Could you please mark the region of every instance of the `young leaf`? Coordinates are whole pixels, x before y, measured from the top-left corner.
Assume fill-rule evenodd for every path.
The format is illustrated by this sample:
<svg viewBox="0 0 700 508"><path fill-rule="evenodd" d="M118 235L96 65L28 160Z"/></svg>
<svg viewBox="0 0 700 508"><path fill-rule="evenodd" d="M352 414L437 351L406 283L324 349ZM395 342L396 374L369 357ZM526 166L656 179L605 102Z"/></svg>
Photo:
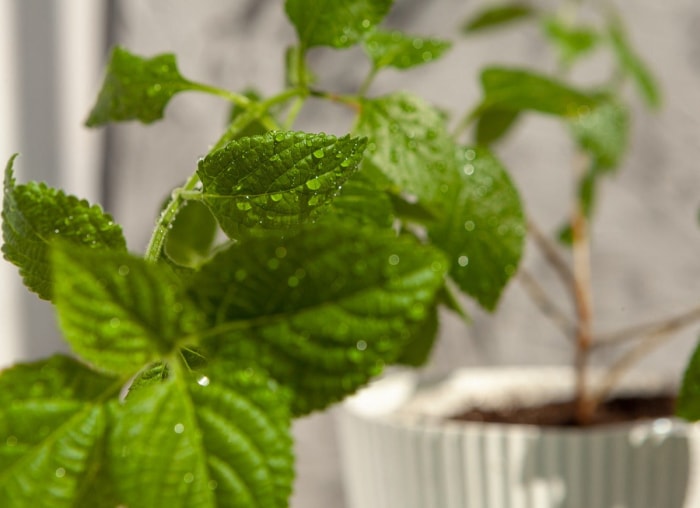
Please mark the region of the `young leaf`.
<svg viewBox="0 0 700 508"><path fill-rule="evenodd" d="M695 350L687 366L683 377L683 381L679 392L676 410L676 414L680 417L690 421L696 421L700 420L700 343Z"/></svg>
<svg viewBox="0 0 700 508"><path fill-rule="evenodd" d="M491 7L487 7L480 11L463 25L463 31L468 34L489 29L500 27L513 22L525 19L531 16L535 13L534 9L522 2L512 2L512 3Z"/></svg>
<svg viewBox="0 0 700 508"><path fill-rule="evenodd" d="M457 156L461 177L452 184L446 201L452 220L429 225L428 232L435 245L446 252L451 263L450 275L463 291L474 297L486 310L494 310L504 287L516 270L522 254L526 229L520 200L516 189L502 165L486 149L458 149Z"/></svg>
<svg viewBox="0 0 700 508"><path fill-rule="evenodd" d="M194 89L195 85L181 76L177 68L175 56L171 54L162 54L149 59L134 55L120 47L114 47L107 68L107 72L96 102L92 109L86 122L86 126L93 127L103 125L113 121L138 120L146 124L162 119L164 110L173 95L179 92Z"/></svg>
<svg viewBox="0 0 700 508"><path fill-rule="evenodd" d="M353 221L344 222L328 220L304 226L298 233L281 241L270 238L254 238L234 245L228 250L219 254L197 274L191 285L193 296L212 321L213 329L220 334L206 341L205 346L215 354L249 365L261 365L280 383L294 390L293 410L297 415L325 407L358 388L379 372L384 364L395 360L416 324L426 319L427 311L443 281L446 265L444 258L437 250L421 245L411 237L398 237L390 230L358 225Z"/></svg>
<svg viewBox="0 0 700 508"><path fill-rule="evenodd" d="M253 370L241 371L214 364L195 379L181 371L163 382L148 384L130 393L119 415L111 442L112 467L117 488L124 505L133 508L167 507L180 508L213 508L220 507L243 508L287 508L293 480L293 463L288 394L267 377Z"/></svg>
<svg viewBox="0 0 700 508"><path fill-rule="evenodd" d="M378 169L396 186L399 193L407 193L418 197L420 201L427 205L437 205L444 200L445 184L451 177L449 173L452 168L450 154L454 153L454 144L446 128L444 116L437 110L420 99L405 93L398 93L386 96L362 101L362 109L356 129L357 134L368 137L370 141L367 151L369 162Z"/></svg>
<svg viewBox="0 0 700 508"><path fill-rule="evenodd" d="M598 170L612 170L618 167L628 145L630 119L628 110L624 105L611 98L600 102L597 107L574 118L571 122L572 132L580 147L589 153Z"/></svg>
<svg viewBox="0 0 700 508"><path fill-rule="evenodd" d="M583 112L591 110L597 105L598 97L571 87L566 84L543 75L526 70L496 67L489 67L481 73L481 81L484 94L484 98L480 109L485 110L495 109L502 110L523 111L527 110L564 117L575 117Z"/></svg>
<svg viewBox="0 0 700 508"><path fill-rule="evenodd" d="M573 27L561 22L557 17L551 17L544 20L543 25L543 31L558 52L560 61L566 66L570 66L578 59L589 53L600 41L600 36L595 30L585 27Z"/></svg>
<svg viewBox="0 0 700 508"><path fill-rule="evenodd" d="M367 140L346 136L339 138L330 135L295 132L277 132L237 140L210 154L199 162L198 172L203 184L203 200L212 211L224 231L231 237L238 237L242 228L260 227L268 229L283 229L317 218L337 194L340 186L358 169Z"/></svg>
<svg viewBox="0 0 700 508"><path fill-rule="evenodd" d="M80 506L115 506L119 504L110 494L101 466L104 461L102 456L108 417L107 404L119 395L119 385L116 380L91 371L73 359L63 356L54 357L31 364L20 364L0 374L0 451L0 507L31 508L38 506L69 508ZM90 489L97 484L102 488Z"/></svg>
<svg viewBox="0 0 700 508"><path fill-rule="evenodd" d="M304 48L310 48L316 46L329 46L337 48L344 48L349 47L357 43L363 35L382 20L391 8L394 0L286 0L285 5L286 14L296 29L299 41Z"/></svg>
<svg viewBox="0 0 700 508"><path fill-rule="evenodd" d="M189 201L179 212L165 241L164 250L167 256L176 264L187 267L197 267L208 257L217 232L217 222L207 207L202 203L195 201Z"/></svg>
<svg viewBox="0 0 700 508"><path fill-rule="evenodd" d="M450 41L412 36L398 31L390 31L374 30L365 37L363 43L365 50L372 60L374 69L380 69L386 67L393 67L399 69L407 69L434 61L442 56L451 46Z"/></svg>
<svg viewBox="0 0 700 508"><path fill-rule="evenodd" d="M54 245L52 258L55 277L55 302L62 331L76 353L101 370L118 373L134 373L150 362L156 361L176 350L181 340L199 329L199 316L184 293L179 280L167 267L148 263L142 259L123 253L90 250L61 243Z"/></svg>
<svg viewBox="0 0 700 508"><path fill-rule="evenodd" d="M622 27L618 22L609 26L609 36L615 53L621 69L624 73L630 75L642 96L650 108L657 109L661 106L661 95L659 88L653 75L642 60L632 48Z"/></svg>
<svg viewBox="0 0 700 508"><path fill-rule="evenodd" d="M97 206L91 206L88 202L66 194L59 190L51 188L42 183L31 182L24 185L16 185L13 170L14 155L5 168L2 219L3 244L2 249L4 257L18 267L25 285L43 299L50 300L52 296L52 279L48 255L49 245L53 238L58 236L68 242L98 249L111 249L117 251L126 251L126 245L120 226L114 223L112 217L104 212Z"/></svg>

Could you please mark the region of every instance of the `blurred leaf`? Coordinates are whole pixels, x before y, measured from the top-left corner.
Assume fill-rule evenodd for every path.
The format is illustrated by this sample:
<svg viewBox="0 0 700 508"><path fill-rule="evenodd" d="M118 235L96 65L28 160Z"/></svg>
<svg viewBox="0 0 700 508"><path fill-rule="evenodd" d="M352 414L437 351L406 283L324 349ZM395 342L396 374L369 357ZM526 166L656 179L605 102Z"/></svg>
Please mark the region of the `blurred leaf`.
<svg viewBox="0 0 700 508"><path fill-rule="evenodd" d="M502 138L516 122L519 116L519 111L513 110L503 110L495 108L491 109L487 109L479 116L476 127L476 143L485 146L492 144Z"/></svg>
<svg viewBox="0 0 700 508"><path fill-rule="evenodd" d="M162 54L149 59L132 54L122 47L115 47L112 51L103 83L96 102L86 122L87 127L99 126L114 121L138 120L147 124L163 118L163 111L174 94L187 90L195 89L195 85L181 76L177 68L176 60L174 54Z"/></svg>
<svg viewBox="0 0 700 508"><path fill-rule="evenodd" d="M244 370L249 365L261 365L278 382L294 391L293 413L299 415L323 408L357 389L396 359L417 324L426 319L428 310L442 284L447 265L441 253L408 237L397 237L393 231L373 226L358 226L355 221L325 221L304 225L299 231L280 240L273 237L252 237L233 245L206 264L192 281L191 293L220 335L207 339L204 345L213 354L239 363Z"/></svg>
<svg viewBox="0 0 700 508"><path fill-rule="evenodd" d="M692 355L684 373L682 384L679 393L676 408L676 414L680 417L690 421L696 421L700 420L700 343Z"/></svg>
<svg viewBox="0 0 700 508"><path fill-rule="evenodd" d="M24 185L17 185L13 174L13 165L16 155L7 163L4 178L2 221L3 242L2 249L5 258L17 266L26 286L44 300L52 300L52 280L50 263L48 257L50 243L57 237L70 243L97 249L110 249L116 251L126 251L126 243L120 226L114 223L113 218L99 207L41 183L31 182Z"/></svg>
<svg viewBox="0 0 700 508"><path fill-rule="evenodd" d="M364 33L368 32L373 26L381 22L392 6L394 0L286 0L285 5L286 14L294 26L302 47L309 48L316 46L329 46L337 48L344 48L349 47L359 42Z"/></svg>
<svg viewBox="0 0 700 508"><path fill-rule="evenodd" d="M535 14L535 10L527 4L522 2L513 2L509 3L485 8L480 11L465 23L462 28L463 32L468 34L494 28L498 28L510 23L528 18Z"/></svg>
<svg viewBox="0 0 700 508"><path fill-rule="evenodd" d="M625 74L631 77L648 106L653 109L658 109L661 105L661 94L659 88L653 75L646 65L633 49L622 27L619 23L613 23L609 28L609 36L615 53L621 69Z"/></svg>
<svg viewBox="0 0 700 508"><path fill-rule="evenodd" d="M612 98L600 101L598 105L586 113L581 114L571 121L572 132L580 147L590 155L598 170L613 170L618 167L627 148L628 143L630 123L629 112L625 106Z"/></svg>
<svg viewBox="0 0 700 508"><path fill-rule="evenodd" d="M366 143L365 139L346 136L339 138L330 135L295 132L277 132L234 140L201 160L197 171L203 184L202 198L214 214L223 230L233 239L250 228L282 230L318 218L338 193L340 187L358 168Z"/></svg>
<svg viewBox="0 0 700 508"><path fill-rule="evenodd" d="M351 218L362 224L372 223L381 227L390 227L394 219L394 213L390 196L383 190L377 187L364 171L360 171L347 180L332 204L333 213L332 220L337 216L345 218Z"/></svg>
<svg viewBox="0 0 700 508"><path fill-rule="evenodd" d="M417 327L412 331L411 336L396 362L397 364L415 367L420 367L426 364L430 357L437 336L438 328L438 315L437 306L432 304L427 312L427 318Z"/></svg>
<svg viewBox="0 0 700 508"><path fill-rule="evenodd" d="M483 111L508 110L515 112L522 111L532 111L564 117L575 117L594 108L599 100L598 96L579 90L553 78L527 70L497 67L491 67L484 70L481 75L481 81L484 94L484 99L479 109Z"/></svg>
<svg viewBox="0 0 700 508"><path fill-rule="evenodd" d="M380 69L386 67L393 67L399 69L407 69L437 60L451 47L450 41L413 36L397 31L390 31L374 30L364 38L364 48L372 60L375 69Z"/></svg>
<svg viewBox="0 0 700 508"><path fill-rule="evenodd" d="M543 21L543 30L550 42L554 45L563 64L568 67L578 59L589 53L597 46L600 41L600 36L593 28L570 26L564 23L556 17L549 17Z"/></svg>
<svg viewBox="0 0 700 508"><path fill-rule="evenodd" d="M428 234L434 244L446 253L450 262L450 275L463 291L472 296L487 310L494 310L505 286L517 269L523 251L526 228L521 203L516 189L502 165L486 149L459 148L456 157L461 176L452 183L446 201L451 218L428 226Z"/></svg>

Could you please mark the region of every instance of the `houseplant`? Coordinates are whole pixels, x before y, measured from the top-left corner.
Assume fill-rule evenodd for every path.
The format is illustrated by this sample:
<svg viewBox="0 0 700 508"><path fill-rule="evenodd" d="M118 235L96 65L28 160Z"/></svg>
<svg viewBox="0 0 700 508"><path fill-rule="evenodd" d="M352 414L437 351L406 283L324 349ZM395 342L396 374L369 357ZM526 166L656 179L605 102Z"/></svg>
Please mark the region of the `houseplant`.
<svg viewBox="0 0 700 508"><path fill-rule="evenodd" d="M592 333L589 246L589 222L600 182L617 169L626 147L629 113L621 87L624 76L631 77L648 106L656 109L661 101L652 76L630 46L620 19L613 13L604 13L591 25L576 22L578 6L571 2L551 13L519 3L484 10L464 25L468 35L519 20L535 20L560 56L559 71L551 77L524 71L513 80L504 69L488 69L481 75L483 99L459 126L473 125L478 145L495 145L524 114L533 112L562 117L578 147L574 160L574 179L578 192L573 213L558 232L560 242L571 245L573 265L533 222L527 224L533 239L562 281L576 315L572 320L560 309L561 301L547 295L527 271L520 274L521 281L537 303L570 340L576 357L574 369L550 368L463 369L442 380L429 379L423 386L417 376L403 372L384 380L352 400L339 415L350 507L420 507L525 506L548 507L619 506L694 506L699 502L692 469L698 441L697 428L667 417L672 413L670 401L663 400L666 407L645 416L664 419L614 427L601 410L611 394L628 404L636 397L668 392L669 385L646 372L630 377L629 366L670 337L672 332L697 321L699 312L697 307L661 322L599 337ZM561 87L572 65L595 51L615 54L611 80L597 86L597 105L577 103L575 87ZM678 406L679 415L696 421L698 408L692 409L697 382L692 365L686 374ZM604 369L594 368L590 359L591 352L635 344ZM462 423L451 419L458 415L472 423ZM595 423L607 426L578 429ZM622 420L635 420L630 411Z"/></svg>
<svg viewBox="0 0 700 508"><path fill-rule="evenodd" d="M19 268L27 287L56 306L61 328L78 359L60 356L11 368L0 376L4 410L0 416L0 505L22 507L38 503L50 506L286 506L293 474L289 420L340 400L392 363L420 364L426 358L436 331L438 304L460 312L457 287L491 309L519 262L525 228L519 197L501 164L486 149L458 146L447 130L443 112L404 92L371 99L366 93L374 75L384 67L406 68L436 59L449 47L448 42L375 29L392 2L327 2L321 10L310 0L287 0L285 7L299 40L287 53L288 86L272 98L232 92L183 78L172 55L143 58L117 47L112 53L102 89L88 120L90 126L135 119L147 123L160 119L169 100L178 92L197 91L220 96L234 104L230 124L193 174L166 202L144 255L129 254L119 226L99 208L39 183L18 184L13 156L4 171L3 252ZM305 56L318 45L342 48L362 42L374 66L358 95L340 95L316 89ZM340 137L291 131L297 114L308 100L331 100L360 113L353 135ZM470 221L484 225L476 241L464 239ZM228 239L218 242L219 228Z"/></svg>

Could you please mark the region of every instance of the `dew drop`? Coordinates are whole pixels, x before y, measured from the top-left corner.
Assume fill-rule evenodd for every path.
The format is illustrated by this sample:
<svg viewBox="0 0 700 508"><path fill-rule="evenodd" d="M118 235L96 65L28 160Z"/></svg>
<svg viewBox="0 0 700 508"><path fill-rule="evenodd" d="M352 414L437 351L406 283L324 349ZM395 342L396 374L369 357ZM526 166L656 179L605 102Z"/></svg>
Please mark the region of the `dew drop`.
<svg viewBox="0 0 700 508"><path fill-rule="evenodd" d="M473 164L467 164L463 167L463 171L465 175L470 176L474 173L474 168Z"/></svg>
<svg viewBox="0 0 700 508"><path fill-rule="evenodd" d="M184 425L181 423L176 423L173 429L176 434L182 434L184 431Z"/></svg>
<svg viewBox="0 0 700 508"><path fill-rule="evenodd" d="M344 168L346 168L350 166L351 165L351 161L348 159L344 159L344 160L340 162L340 166Z"/></svg>
<svg viewBox="0 0 700 508"><path fill-rule="evenodd" d="M320 180L319 182L318 178L307 181L306 184L307 188L311 190L318 190L321 186Z"/></svg>
<svg viewBox="0 0 700 508"><path fill-rule="evenodd" d="M476 158L476 154L474 150L470 149L469 149L465 151L465 156L468 161L472 161Z"/></svg>
<svg viewBox="0 0 700 508"><path fill-rule="evenodd" d="M274 137L275 141L280 142L284 141L285 137L285 134L281 132L277 132Z"/></svg>
<svg viewBox="0 0 700 508"><path fill-rule="evenodd" d="M193 482L194 480L194 475L191 473L189 472L185 474L183 478L183 481L188 484Z"/></svg>
<svg viewBox="0 0 700 508"><path fill-rule="evenodd" d="M357 350L361 351L365 351L367 348L367 343L363 340L359 340L358 342L357 340L356 346Z"/></svg>
<svg viewBox="0 0 700 508"><path fill-rule="evenodd" d="M365 29L367 29L371 27L371 21L368 19L363 19L361 23L361 26Z"/></svg>
<svg viewBox="0 0 700 508"><path fill-rule="evenodd" d="M321 149L318 149L313 152L313 156L318 159L322 159L324 157L325 153L322 147Z"/></svg>
<svg viewBox="0 0 700 508"><path fill-rule="evenodd" d="M294 276L290 276L288 279L287 284L290 288L293 288L298 286L299 284L299 280L298 278Z"/></svg>
<svg viewBox="0 0 700 508"><path fill-rule="evenodd" d="M284 247L280 246L275 249L275 256L281 259L287 256L287 249Z"/></svg>
<svg viewBox="0 0 700 508"><path fill-rule="evenodd" d="M318 205L321 200L321 196L319 195L314 195L308 200L307 204L310 206L314 206Z"/></svg>
<svg viewBox="0 0 700 508"><path fill-rule="evenodd" d="M267 264L268 268L272 270L276 270L279 267L280 263L278 259L274 258L268 260Z"/></svg>
<svg viewBox="0 0 700 508"><path fill-rule="evenodd" d="M115 317L114 317L110 319L110 326L114 328L116 328L120 326L121 322L119 318Z"/></svg>
<svg viewBox="0 0 700 508"><path fill-rule="evenodd" d="M241 201L236 204L236 205L238 209L242 211L246 211L252 209L252 205L247 201Z"/></svg>
<svg viewBox="0 0 700 508"><path fill-rule="evenodd" d="M210 383L210 379L206 376L201 376L197 381L197 383L201 386L208 386Z"/></svg>
<svg viewBox="0 0 700 508"><path fill-rule="evenodd" d="M208 483L208 488L213 491L214 489L215 491L218 486L218 483L214 480L210 480Z"/></svg>
<svg viewBox="0 0 700 508"><path fill-rule="evenodd" d="M460 267L465 267L469 264L469 260L468 256L464 255L461 256L460 255L457 261Z"/></svg>
<svg viewBox="0 0 700 508"><path fill-rule="evenodd" d="M270 199L274 202L278 202L282 200L283 196L281 193L271 194Z"/></svg>
<svg viewBox="0 0 700 508"><path fill-rule="evenodd" d="M389 256L388 261L390 265L395 266L399 264L400 260L399 256L395 254L393 254Z"/></svg>
<svg viewBox="0 0 700 508"><path fill-rule="evenodd" d="M424 43L422 40L418 39L414 39L412 43L413 47L416 49L420 49L423 47Z"/></svg>
<svg viewBox="0 0 700 508"><path fill-rule="evenodd" d="M465 230L472 232L475 228L475 224L473 221L469 220L464 223L464 226Z"/></svg>
<svg viewBox="0 0 700 508"><path fill-rule="evenodd" d="M66 473L66 470L62 467L58 467L55 472L55 476L58 478L62 478L65 477Z"/></svg>

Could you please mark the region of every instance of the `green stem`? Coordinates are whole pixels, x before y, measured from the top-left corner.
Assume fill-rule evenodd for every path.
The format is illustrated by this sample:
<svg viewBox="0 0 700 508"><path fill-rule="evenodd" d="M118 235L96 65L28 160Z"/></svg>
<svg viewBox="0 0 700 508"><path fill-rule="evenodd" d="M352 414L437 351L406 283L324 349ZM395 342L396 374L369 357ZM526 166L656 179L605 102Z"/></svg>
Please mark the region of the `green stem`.
<svg viewBox="0 0 700 508"><path fill-rule="evenodd" d="M193 191L200 181L196 172L194 172L183 186L174 190L171 199L158 218L155 229L152 235L145 254L146 261L151 262L157 262L161 255L167 235L184 201L182 192Z"/></svg>
<svg viewBox="0 0 700 508"><path fill-rule="evenodd" d="M363 81L358 92L358 96L365 97L379 70L376 66L374 65L368 74Z"/></svg>
<svg viewBox="0 0 700 508"><path fill-rule="evenodd" d="M191 82L191 89L194 90L199 91L224 98L228 101L245 108L249 107L254 102L246 96L210 85L195 82Z"/></svg>

